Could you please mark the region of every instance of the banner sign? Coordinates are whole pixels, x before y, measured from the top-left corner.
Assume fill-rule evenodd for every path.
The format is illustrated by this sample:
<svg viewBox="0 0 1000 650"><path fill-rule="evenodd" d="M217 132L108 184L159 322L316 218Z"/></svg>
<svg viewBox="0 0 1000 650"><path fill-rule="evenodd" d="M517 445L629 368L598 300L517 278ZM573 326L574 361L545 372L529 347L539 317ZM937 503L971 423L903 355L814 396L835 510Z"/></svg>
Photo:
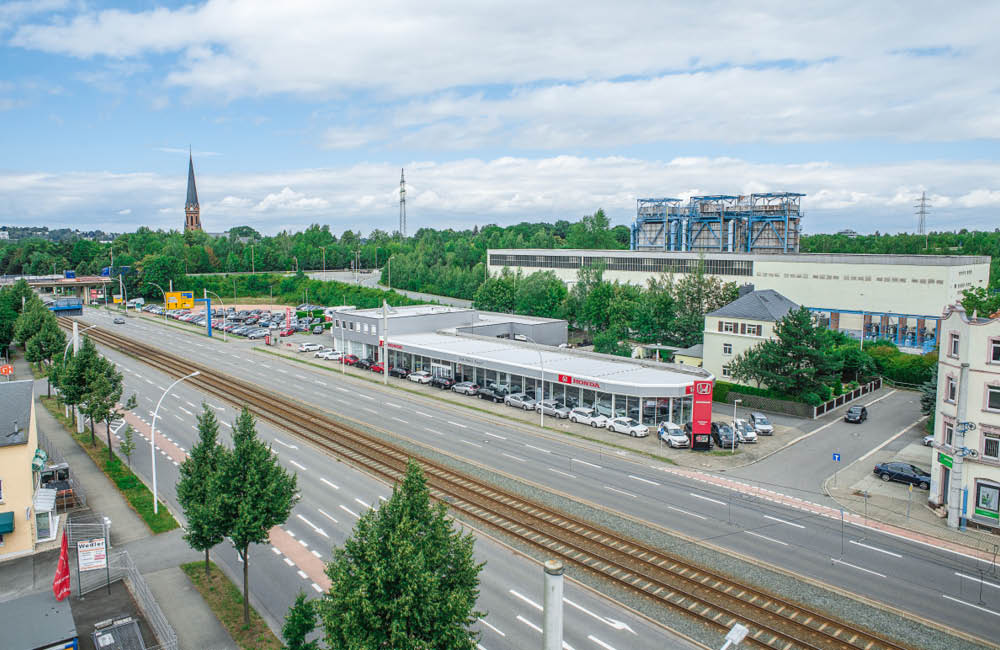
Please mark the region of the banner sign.
<svg viewBox="0 0 1000 650"><path fill-rule="evenodd" d="M584 386L592 388L600 388L600 384L594 381L576 378L563 374L558 374L558 381L559 383Z"/></svg>
<svg viewBox="0 0 1000 650"><path fill-rule="evenodd" d="M77 542L78 564L78 568L80 572L106 568L107 559L104 538L88 540Z"/></svg>
<svg viewBox="0 0 1000 650"><path fill-rule="evenodd" d="M692 432L695 434L711 434L712 403L713 381L695 381L692 388L693 399L692 418Z"/></svg>
<svg viewBox="0 0 1000 650"><path fill-rule="evenodd" d="M194 305L193 291L182 291L180 292L165 292L165 309L169 310L188 309L193 309Z"/></svg>

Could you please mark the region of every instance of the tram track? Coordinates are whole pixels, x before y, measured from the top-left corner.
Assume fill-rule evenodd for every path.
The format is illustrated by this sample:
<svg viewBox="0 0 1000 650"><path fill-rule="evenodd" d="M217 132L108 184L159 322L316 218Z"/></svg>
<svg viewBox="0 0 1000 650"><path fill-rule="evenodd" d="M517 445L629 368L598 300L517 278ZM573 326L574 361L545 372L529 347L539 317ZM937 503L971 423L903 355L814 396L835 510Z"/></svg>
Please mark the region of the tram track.
<svg viewBox="0 0 1000 650"><path fill-rule="evenodd" d="M420 463L426 475L432 496L485 529L498 530L574 568L595 575L622 589L696 619L722 632L739 622L751 630L744 643L754 647L785 650L908 650L907 646L836 618L723 575L581 519L460 472L321 413L309 405L274 391L269 391L203 365L97 327L87 332L95 341L130 356L177 378L198 370L202 373L188 381L207 393L239 406L247 405L256 417L304 438L329 453L393 485L401 480L410 457ZM60 318L60 325L72 327L70 318Z"/></svg>

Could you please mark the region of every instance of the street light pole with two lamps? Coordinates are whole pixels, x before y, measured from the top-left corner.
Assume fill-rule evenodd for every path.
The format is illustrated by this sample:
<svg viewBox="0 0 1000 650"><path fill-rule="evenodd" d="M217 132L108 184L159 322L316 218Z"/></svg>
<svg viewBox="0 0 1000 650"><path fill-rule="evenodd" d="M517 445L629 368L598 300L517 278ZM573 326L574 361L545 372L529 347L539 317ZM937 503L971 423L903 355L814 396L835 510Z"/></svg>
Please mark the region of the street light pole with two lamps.
<svg viewBox="0 0 1000 650"><path fill-rule="evenodd" d="M163 400L173 387L185 380L199 375L201 371L196 371L176 380L166 388L157 403L152 415L150 435L152 474L152 483L154 514L158 514L157 490L155 444L155 425L159 409Z"/></svg>

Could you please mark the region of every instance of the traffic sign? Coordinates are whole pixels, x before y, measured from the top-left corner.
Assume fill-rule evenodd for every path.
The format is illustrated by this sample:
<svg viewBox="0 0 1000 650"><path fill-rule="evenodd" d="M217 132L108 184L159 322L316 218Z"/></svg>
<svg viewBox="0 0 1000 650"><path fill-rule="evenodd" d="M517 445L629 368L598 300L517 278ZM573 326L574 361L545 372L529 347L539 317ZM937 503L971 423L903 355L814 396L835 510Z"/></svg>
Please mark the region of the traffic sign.
<svg viewBox="0 0 1000 650"><path fill-rule="evenodd" d="M833 453L832 456L832 460L836 462L840 462L841 460L841 454L839 453Z"/></svg>
<svg viewBox="0 0 1000 650"><path fill-rule="evenodd" d="M6 376L13 374L14 369L12 365L8 364L0 366L0 375Z"/></svg>

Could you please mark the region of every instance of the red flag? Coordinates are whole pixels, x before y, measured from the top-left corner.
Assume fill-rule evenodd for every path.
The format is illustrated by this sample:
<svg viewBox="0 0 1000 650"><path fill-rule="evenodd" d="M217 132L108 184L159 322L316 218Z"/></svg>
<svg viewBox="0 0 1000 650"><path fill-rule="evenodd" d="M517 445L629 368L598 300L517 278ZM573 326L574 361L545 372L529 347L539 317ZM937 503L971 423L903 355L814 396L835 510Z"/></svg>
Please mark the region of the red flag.
<svg viewBox="0 0 1000 650"><path fill-rule="evenodd" d="M65 529L64 531L61 544L61 551L55 576L53 582L53 591L57 601L61 601L69 595L71 590L70 583L70 573L68 559L68 541Z"/></svg>

